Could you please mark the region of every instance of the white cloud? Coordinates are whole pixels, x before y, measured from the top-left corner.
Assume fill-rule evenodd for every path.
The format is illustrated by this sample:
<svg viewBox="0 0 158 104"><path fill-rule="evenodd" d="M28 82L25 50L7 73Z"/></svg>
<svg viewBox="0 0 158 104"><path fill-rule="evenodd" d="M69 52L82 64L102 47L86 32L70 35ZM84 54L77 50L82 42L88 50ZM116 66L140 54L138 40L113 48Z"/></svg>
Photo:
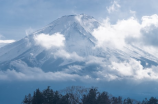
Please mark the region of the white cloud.
<svg viewBox="0 0 158 104"><path fill-rule="evenodd" d="M11 64L17 67L19 69L17 70L11 70L9 69L5 71L0 71L0 80L15 80L30 81L34 80L39 81L45 80L58 81L65 81L69 80L74 81L77 79L82 79L81 76L80 76L76 74L72 74L66 73L62 71L54 72L45 72L41 69L36 67L32 68L27 66L28 65L20 60L18 60L11 63Z"/></svg>
<svg viewBox="0 0 158 104"><path fill-rule="evenodd" d="M5 40L1 38L4 38L4 36L0 35L0 47L2 47L6 45L7 44L15 42L15 40Z"/></svg>
<svg viewBox="0 0 158 104"><path fill-rule="evenodd" d="M53 35L46 34L42 34L44 33L36 35L35 34L34 39L37 45L40 45L46 48L47 49L49 49L53 47L63 47L64 46L64 42L65 38L62 34L58 33L52 34Z"/></svg>
<svg viewBox="0 0 158 104"><path fill-rule="evenodd" d="M111 6L107 8L108 13L110 13L116 11L121 7L117 2L118 1L114 1Z"/></svg>
<svg viewBox="0 0 158 104"><path fill-rule="evenodd" d="M94 75L96 76L92 78L96 78L97 81L101 81L102 80L107 81L126 80L130 80L135 82L139 82L143 83L143 82L148 80L149 81L154 81L158 80L158 66L153 66L149 68L146 68L141 65L140 61L138 61L132 58L128 59L130 60L120 61L117 62L113 61L107 62L103 60L99 61L98 61L95 63L92 64L98 64L98 66L96 70L96 71L92 72L94 73L89 75ZM90 71L89 73L91 73Z"/></svg>
<svg viewBox="0 0 158 104"><path fill-rule="evenodd" d="M115 24L111 24L109 19L107 18L99 28L95 29L92 33L94 37L98 40L97 46L104 48L104 49L109 48L113 48L122 49L125 47L127 47L132 44L143 49L151 54L156 55L154 54L158 52L157 50L158 46L158 25L158 15L154 14L155 15L147 16L143 16L140 23L135 17L134 17L124 20L118 20ZM153 50L150 50L151 49Z"/></svg>
<svg viewBox="0 0 158 104"><path fill-rule="evenodd" d="M56 57L60 57L61 58L70 60L75 61L82 61L85 59L80 56L75 52L69 53L66 51L62 49L61 49L53 53L52 54Z"/></svg>
<svg viewBox="0 0 158 104"><path fill-rule="evenodd" d="M154 26L158 27L158 15L156 14L149 16L143 16L142 19L142 27L144 28L152 26Z"/></svg>
<svg viewBox="0 0 158 104"><path fill-rule="evenodd" d="M109 21L109 19L106 19L103 24L99 28L94 30L92 34L93 34L93 35L98 41L98 46L105 47L103 48L108 47L110 47L119 48L119 49L123 47L127 44L126 42L126 38L131 37L136 38L140 37L141 33L141 26L137 20L134 18L132 17L126 20L120 20L115 24L111 24Z"/></svg>
<svg viewBox="0 0 158 104"><path fill-rule="evenodd" d="M14 40L0 40L0 44L12 43L16 41Z"/></svg>
<svg viewBox="0 0 158 104"><path fill-rule="evenodd" d="M158 78L158 70L157 72L158 66L153 66L149 68L146 68L141 65L140 61L138 61L134 59L130 58L132 59L126 60L128 61L118 62L111 62L113 63L109 66L111 70L117 71L115 72L118 74L110 73L118 76L121 78L126 79L130 79L138 81L143 80L141 81L150 80L157 80Z"/></svg>

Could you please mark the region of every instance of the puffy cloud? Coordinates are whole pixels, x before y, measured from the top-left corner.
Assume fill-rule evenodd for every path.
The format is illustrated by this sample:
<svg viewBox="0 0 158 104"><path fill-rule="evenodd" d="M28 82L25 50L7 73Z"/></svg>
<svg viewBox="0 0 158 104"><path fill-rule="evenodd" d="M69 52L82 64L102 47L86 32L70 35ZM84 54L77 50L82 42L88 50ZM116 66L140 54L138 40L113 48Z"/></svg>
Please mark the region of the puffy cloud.
<svg viewBox="0 0 158 104"><path fill-rule="evenodd" d="M136 60L132 58L131 58L128 60L116 62L115 61L111 61L111 63L105 66L97 72L95 72L99 75L101 75L108 80L122 80L120 79L132 80L136 81L143 82L147 80L155 80L155 82L158 78L158 70L157 72L158 66L154 66L147 68L143 67L141 64L141 62ZM114 77L111 78L106 78L106 76L110 76L109 75Z"/></svg>
<svg viewBox="0 0 158 104"><path fill-rule="evenodd" d="M143 16L140 23L135 17L134 17L124 20L118 20L117 23L113 24L111 24L109 19L107 18L99 28L95 29L92 33L94 37L98 40L97 46L104 48L104 49L109 48L114 48L121 49L121 51L124 47L128 47L128 45L132 45L131 44L137 47L141 47L144 50L154 55L155 54L158 47L158 41L157 43L158 35L157 36L158 28L158 15L154 14L155 15L147 16ZM152 49L152 53L151 50L148 49Z"/></svg>
<svg viewBox="0 0 158 104"><path fill-rule="evenodd" d="M111 47L120 48L118 49L125 47L127 43L126 44L126 39L129 37L137 38L141 36L141 26L138 21L134 18L132 18L134 17L130 18L126 20L120 20L115 24L111 24L109 21L109 19L106 19L102 25L103 26L101 26L93 31L93 33L92 33L94 37L98 40L98 46L105 47L105 48L109 47L113 48Z"/></svg>
<svg viewBox="0 0 158 104"><path fill-rule="evenodd" d="M149 16L143 16L142 19L142 27L144 28L154 26L158 27L158 15L156 14Z"/></svg>
<svg viewBox="0 0 158 104"><path fill-rule="evenodd" d="M50 49L52 47L63 47L64 46L64 42L65 38L62 34L58 33L52 34L53 35L46 34L42 34L44 33L36 35L35 34L34 39L37 45L40 45L46 48L46 49Z"/></svg>

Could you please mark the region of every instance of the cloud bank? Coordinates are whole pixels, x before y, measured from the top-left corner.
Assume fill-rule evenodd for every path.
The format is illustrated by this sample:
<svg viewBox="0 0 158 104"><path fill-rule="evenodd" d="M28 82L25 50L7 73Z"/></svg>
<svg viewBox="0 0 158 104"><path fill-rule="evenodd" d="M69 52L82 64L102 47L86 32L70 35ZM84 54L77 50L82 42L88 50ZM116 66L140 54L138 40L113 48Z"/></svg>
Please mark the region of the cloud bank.
<svg viewBox="0 0 158 104"><path fill-rule="evenodd" d="M9 70L5 71L0 71L0 80L11 80L28 81L32 80L37 81L44 81L42 80L47 81L45 80L50 81L48 80L53 81L63 81L72 80L79 79L80 77L79 75L75 74L71 74L65 73L61 71L62 72L44 72L42 69L38 68L35 67L35 68L28 67L26 63L20 60L17 60L11 63L11 64L17 67L19 69L17 70L12 69L14 70L7 69Z"/></svg>

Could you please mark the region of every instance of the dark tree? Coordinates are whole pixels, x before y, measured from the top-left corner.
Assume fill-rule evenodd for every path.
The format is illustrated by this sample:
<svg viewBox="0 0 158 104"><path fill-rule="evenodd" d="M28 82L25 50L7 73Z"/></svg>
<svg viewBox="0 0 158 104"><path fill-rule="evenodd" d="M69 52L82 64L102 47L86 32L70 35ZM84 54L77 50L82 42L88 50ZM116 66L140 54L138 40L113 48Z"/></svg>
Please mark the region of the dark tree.
<svg viewBox="0 0 158 104"><path fill-rule="evenodd" d="M43 97L44 101L43 99L44 104L55 104L53 103L54 101L54 93L52 89L51 90L49 86L47 89L43 91Z"/></svg>
<svg viewBox="0 0 158 104"><path fill-rule="evenodd" d="M96 88L91 88L93 89L90 89L89 93L86 95L84 95L82 100L83 104L97 104L97 94L98 92Z"/></svg>
<svg viewBox="0 0 158 104"><path fill-rule="evenodd" d="M22 103L25 104L158 104L158 99L154 97L151 97L148 101L146 97L141 103L133 99L127 98L123 100L122 97L115 97L110 95L106 92L101 92L103 93L98 92L97 88L86 89L82 87L77 86L73 87L66 88L66 90L64 92L60 93L57 91L53 91L48 85L48 88L42 91L41 91L38 89L35 90L32 97L31 94L26 95Z"/></svg>
<svg viewBox="0 0 158 104"><path fill-rule="evenodd" d="M151 97L148 102L147 104L158 104L158 100L156 98L152 97Z"/></svg>
<svg viewBox="0 0 158 104"><path fill-rule="evenodd" d="M67 94L63 96L62 96L60 100L59 99L58 104L71 104L69 100L69 95Z"/></svg>
<svg viewBox="0 0 158 104"><path fill-rule="evenodd" d="M146 97L142 102L141 104L148 104L148 101Z"/></svg>
<svg viewBox="0 0 158 104"><path fill-rule="evenodd" d="M31 104L32 103L32 99L31 94L27 94L29 95L27 97L26 95L23 101L23 104Z"/></svg>
<svg viewBox="0 0 158 104"><path fill-rule="evenodd" d="M129 98L126 99L125 98L123 104L133 104L133 100Z"/></svg>
<svg viewBox="0 0 158 104"><path fill-rule="evenodd" d="M102 92L100 95L100 92L97 98L97 104L110 104L110 100L107 92Z"/></svg>
<svg viewBox="0 0 158 104"><path fill-rule="evenodd" d="M32 104L42 104L43 102L43 98L44 100L43 96L42 91L41 93L39 89L35 89L37 90L35 91L32 99Z"/></svg>

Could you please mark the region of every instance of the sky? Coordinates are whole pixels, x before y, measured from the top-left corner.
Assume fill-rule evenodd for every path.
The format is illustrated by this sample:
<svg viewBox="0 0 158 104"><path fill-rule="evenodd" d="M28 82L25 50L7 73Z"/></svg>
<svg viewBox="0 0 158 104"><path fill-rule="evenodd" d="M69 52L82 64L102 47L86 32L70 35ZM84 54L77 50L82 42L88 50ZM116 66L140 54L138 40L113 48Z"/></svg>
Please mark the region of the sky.
<svg viewBox="0 0 158 104"><path fill-rule="evenodd" d="M64 0L60 1L54 0L0 0L0 47L13 42L17 41L35 31L43 27L60 17L66 15L70 15L74 14L77 15L83 13L92 16L101 23L100 27L91 32L94 37L98 40L97 47L100 47L104 49L109 48L104 44L108 44L109 47L114 47L121 50L125 47L127 47L132 44L143 49L158 58L158 41L157 43L158 35L157 36L158 28L158 0L93 0ZM109 60L110 64L105 67L104 58L89 56L86 59L77 55L76 53L69 53L62 49L58 51L53 55L66 59L78 61L82 61L86 62L86 65L92 64L96 64L107 70L98 69L101 71L96 72L94 76L99 76L97 80L104 79L108 80L107 83L112 83L111 80L115 82L122 78L123 78L122 82L126 81L129 85L130 88L130 81L133 84L131 89L135 90L135 92L142 89L142 92L150 87L150 83L157 82L158 76L157 66L152 66L148 68L142 66L139 61L132 58L124 61L120 61L115 57L111 57ZM73 68L75 72L80 72L83 66L72 65L60 72L45 72L39 68L33 68L27 67L26 63L15 61L11 63L18 66L20 73L14 70L0 71L0 76L1 80L11 79L28 81L29 80L51 80L55 79L63 81L67 80L78 79L82 81L90 81L94 79L87 76L81 76L77 74L71 74ZM48 49L52 47L65 47L63 42L65 39L64 34L56 33L51 36L48 34L40 34L34 38L38 45L40 45ZM153 91L156 96L157 87L152 86L153 90L151 90L150 95ZM146 83L148 83L147 87L143 87L144 89L140 86L146 86ZM107 76L104 75L108 72ZM111 84L112 86L117 84ZM154 84L157 85L158 83Z"/></svg>
<svg viewBox="0 0 158 104"><path fill-rule="evenodd" d="M108 17L110 18L112 22L116 22L119 19L126 19L130 17L131 16L136 16L139 20L142 16L149 15L157 14L158 12L157 1L155 0L149 0L151 1L145 0L114 0L116 1L110 0L82 0L76 1L78 0L64 0L61 2L62 1L50 0L5 0L0 0L0 31L1 39L10 40L18 40L22 38L28 34L28 33L39 29L43 27L58 18L65 15L78 14L84 13L85 14L90 15L101 21L106 18Z"/></svg>

